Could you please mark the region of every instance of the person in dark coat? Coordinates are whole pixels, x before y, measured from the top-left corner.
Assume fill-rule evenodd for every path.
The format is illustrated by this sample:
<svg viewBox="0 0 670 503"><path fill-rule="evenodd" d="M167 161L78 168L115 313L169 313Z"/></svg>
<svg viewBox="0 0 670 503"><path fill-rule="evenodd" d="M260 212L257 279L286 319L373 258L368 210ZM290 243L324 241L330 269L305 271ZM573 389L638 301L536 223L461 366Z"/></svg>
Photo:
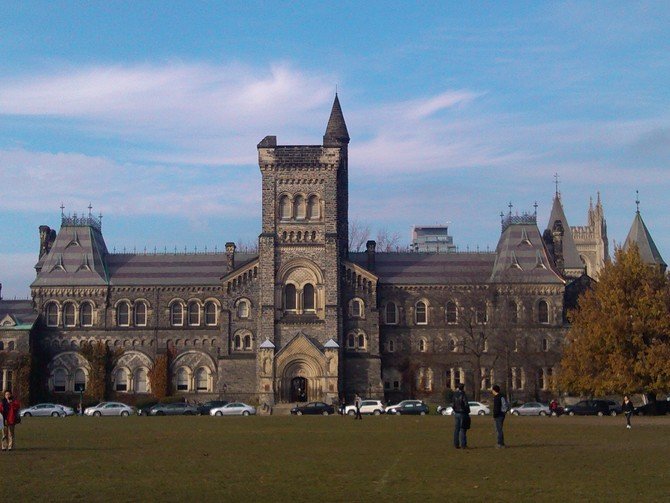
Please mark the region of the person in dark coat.
<svg viewBox="0 0 670 503"><path fill-rule="evenodd" d="M623 413L625 414L627 424L626 426L627 430L632 428L631 423L631 417L634 412L634 407L628 395L624 395L622 406Z"/></svg>
<svg viewBox="0 0 670 503"><path fill-rule="evenodd" d="M500 394L500 388L497 384L492 387L493 399L493 417L497 439L496 448L505 448L503 425L506 413L506 407L503 407L503 401L504 397Z"/></svg>
<svg viewBox="0 0 670 503"><path fill-rule="evenodd" d="M355 419L362 419L361 410L360 412L362 401L361 397L358 395L356 395L354 404L355 406Z"/></svg>
<svg viewBox="0 0 670 503"><path fill-rule="evenodd" d="M460 383L457 387L457 389L453 396L452 406L455 420L454 431L454 447L465 449L467 448L467 429L469 428L470 414L470 409L467 396L464 391L464 384Z"/></svg>
<svg viewBox="0 0 670 503"><path fill-rule="evenodd" d="M12 392L8 390L4 394L1 407L2 411L3 422L2 451L14 449L15 444L15 426L20 420L19 416L20 404L18 401L13 398Z"/></svg>

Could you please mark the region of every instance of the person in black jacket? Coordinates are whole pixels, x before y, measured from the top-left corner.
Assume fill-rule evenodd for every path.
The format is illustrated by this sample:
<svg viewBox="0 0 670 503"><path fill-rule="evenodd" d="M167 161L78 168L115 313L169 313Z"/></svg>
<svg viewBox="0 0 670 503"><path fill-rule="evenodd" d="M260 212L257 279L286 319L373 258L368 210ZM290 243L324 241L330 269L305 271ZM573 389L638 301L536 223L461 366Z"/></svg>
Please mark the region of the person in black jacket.
<svg viewBox="0 0 670 503"><path fill-rule="evenodd" d="M452 405L455 419L454 439L454 447L465 449L467 448L467 429L469 428L470 416L469 418L470 409L467 397L464 391L464 384L460 383L457 387L457 389L453 396L453 401Z"/></svg>
<svg viewBox="0 0 670 503"><path fill-rule="evenodd" d="M493 416L495 428L496 429L497 441L496 448L505 448L503 427L506 411L504 411L502 406L503 402L503 398L500 392L500 388L497 384L492 387L493 399Z"/></svg>
<svg viewBox="0 0 670 503"><path fill-rule="evenodd" d="M623 413L625 414L627 424L626 426L627 430L632 428L631 423L631 417L634 411L634 407L628 395L624 395L622 406Z"/></svg>

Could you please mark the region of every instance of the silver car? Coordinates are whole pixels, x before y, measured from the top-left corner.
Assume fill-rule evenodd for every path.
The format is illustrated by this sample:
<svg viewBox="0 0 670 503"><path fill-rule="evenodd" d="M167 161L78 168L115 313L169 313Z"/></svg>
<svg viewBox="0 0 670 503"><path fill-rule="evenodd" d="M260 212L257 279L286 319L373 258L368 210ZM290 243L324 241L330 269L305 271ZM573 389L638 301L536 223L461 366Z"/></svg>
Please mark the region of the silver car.
<svg viewBox="0 0 670 503"><path fill-rule="evenodd" d="M215 407L210 410L210 415L215 416L240 415L244 416L255 415L256 413L256 408L252 406L245 404L241 402L232 402L234 403L229 403L220 407Z"/></svg>
<svg viewBox="0 0 670 503"><path fill-rule="evenodd" d="M88 416L127 416L135 414L135 409L125 404L118 402L103 402L99 404L85 409L84 414Z"/></svg>
<svg viewBox="0 0 670 503"><path fill-rule="evenodd" d="M510 413L516 416L524 415L525 416L546 416L550 415L550 411L549 406L538 402L528 402L516 407L511 408Z"/></svg>
<svg viewBox="0 0 670 503"><path fill-rule="evenodd" d="M63 417L70 415L74 415L74 411L72 408L52 403L44 403L40 404L37 404L27 408L20 410L19 415L22 417L31 417L33 416L38 417L42 416Z"/></svg>

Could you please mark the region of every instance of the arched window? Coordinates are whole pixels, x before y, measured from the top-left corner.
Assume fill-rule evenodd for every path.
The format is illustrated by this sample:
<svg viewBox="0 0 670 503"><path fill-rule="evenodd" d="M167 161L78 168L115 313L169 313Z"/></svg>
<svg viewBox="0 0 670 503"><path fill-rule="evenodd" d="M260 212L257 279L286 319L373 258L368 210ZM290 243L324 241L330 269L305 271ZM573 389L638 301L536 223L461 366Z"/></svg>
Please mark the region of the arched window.
<svg viewBox="0 0 670 503"><path fill-rule="evenodd" d="M147 325L147 306L145 302L140 301L135 304L134 315L134 322L135 326L142 327Z"/></svg>
<svg viewBox="0 0 670 503"><path fill-rule="evenodd" d="M457 342L454 338L450 338L447 343L448 350L451 352L455 352L457 349Z"/></svg>
<svg viewBox="0 0 670 503"><path fill-rule="evenodd" d="M420 339L419 342L419 350L420 352L424 352L427 350L427 346L426 341L425 339Z"/></svg>
<svg viewBox="0 0 670 503"><path fill-rule="evenodd" d="M62 368L59 368L55 370L53 377L53 388L54 392L64 392L66 391L68 375L66 370Z"/></svg>
<svg viewBox="0 0 670 503"><path fill-rule="evenodd" d="M303 311L315 311L315 290L313 284L308 283L303 286Z"/></svg>
<svg viewBox="0 0 670 503"><path fill-rule="evenodd" d="M395 343L393 339L392 339L388 341L388 351L392 353L393 352L395 351Z"/></svg>
<svg viewBox="0 0 670 503"><path fill-rule="evenodd" d="M197 391L208 391L208 374L206 368L199 368L195 374L195 387Z"/></svg>
<svg viewBox="0 0 670 503"><path fill-rule="evenodd" d="M85 391L86 387L86 376L84 370L79 368L75 371L74 388L74 392L81 392Z"/></svg>
<svg viewBox="0 0 670 503"><path fill-rule="evenodd" d="M303 196L299 195L294 198L294 214L296 219L305 219L306 213L306 209L305 200Z"/></svg>
<svg viewBox="0 0 670 503"><path fill-rule="evenodd" d="M125 392L128 391L128 372L124 369L118 369L115 374L115 391Z"/></svg>
<svg viewBox="0 0 670 503"><path fill-rule="evenodd" d="M352 349L355 348L355 335L354 333L350 333L347 337L347 347Z"/></svg>
<svg viewBox="0 0 670 503"><path fill-rule="evenodd" d="M285 287L285 297L284 301L285 309L291 311L295 311L297 308L297 293L295 285L291 284L287 284Z"/></svg>
<svg viewBox="0 0 670 503"><path fill-rule="evenodd" d="M68 302L63 305L63 311L64 327L75 327L75 304Z"/></svg>
<svg viewBox="0 0 670 503"><path fill-rule="evenodd" d="M176 387L177 391L189 391L189 386L188 373L185 368L182 367L178 369L176 376Z"/></svg>
<svg viewBox="0 0 670 503"><path fill-rule="evenodd" d="M242 348L242 337L238 334L237 333L234 337L234 349L237 350L241 350Z"/></svg>
<svg viewBox="0 0 670 503"><path fill-rule="evenodd" d="M538 304L538 322L541 323L545 324L549 323L549 319L548 306L547 302L543 300L540 300Z"/></svg>
<svg viewBox="0 0 670 503"><path fill-rule="evenodd" d="M248 318L249 316L249 305L248 301L244 300L240 300L237 307L237 314L239 318Z"/></svg>
<svg viewBox="0 0 670 503"><path fill-rule="evenodd" d="M129 326L130 322L130 305L126 302L122 302L117 305L117 326Z"/></svg>
<svg viewBox="0 0 670 503"><path fill-rule="evenodd" d="M288 196L285 195L280 198L279 209L280 219L285 220L290 219L292 215L291 208L291 204L290 200Z"/></svg>
<svg viewBox="0 0 670 503"><path fill-rule="evenodd" d="M80 322L81 326L85 327L89 327L93 325L92 314L92 305L88 302L83 302L80 308Z"/></svg>
<svg viewBox="0 0 670 503"><path fill-rule="evenodd" d="M170 317L172 326L183 326L183 305L179 302L174 302L170 308Z"/></svg>
<svg viewBox="0 0 670 503"><path fill-rule="evenodd" d="M47 303L46 310L46 320L47 326L52 327L57 327L59 319L59 306L55 302Z"/></svg>
<svg viewBox="0 0 670 503"><path fill-rule="evenodd" d="M365 334L361 333L359 333L357 337L357 345L359 349L365 350L366 348L366 339Z"/></svg>
<svg viewBox="0 0 670 503"><path fill-rule="evenodd" d="M364 307L363 301L360 299L353 299L351 303L350 316L356 318L361 318L363 317Z"/></svg>
<svg viewBox="0 0 670 503"><path fill-rule="evenodd" d="M508 304L508 319L510 323L515 324L518 322L518 307L516 302L511 300Z"/></svg>
<svg viewBox="0 0 670 503"><path fill-rule="evenodd" d="M315 195L311 195L308 201L308 207L307 209L308 219L313 220L318 220L320 217L319 198Z"/></svg>
<svg viewBox="0 0 670 503"><path fill-rule="evenodd" d="M196 326L200 325L200 305L196 302L191 302L188 306L188 324L191 326Z"/></svg>
<svg viewBox="0 0 670 503"><path fill-rule="evenodd" d="M243 341L244 346L244 350L247 351L252 349L252 340L251 335L248 334L244 336Z"/></svg>
<svg viewBox="0 0 670 503"><path fill-rule="evenodd" d="M139 368L135 371L134 378L134 391L137 393L146 393L148 389L147 384L147 371L143 368Z"/></svg>
<svg viewBox="0 0 670 503"><path fill-rule="evenodd" d="M543 338L541 342L542 351L547 352L549 349L549 342L547 338Z"/></svg>
<svg viewBox="0 0 670 503"><path fill-rule="evenodd" d="M415 324L422 325L427 324L427 306L425 302L420 301L415 304Z"/></svg>
<svg viewBox="0 0 670 503"><path fill-rule="evenodd" d="M217 323L217 307L215 303L210 301L205 304L205 321L206 325L211 326L215 326Z"/></svg>
<svg viewBox="0 0 670 503"><path fill-rule="evenodd" d="M397 307L394 302L390 302L386 304L385 315L385 323L388 325L396 325L398 322L398 316Z"/></svg>
<svg viewBox="0 0 670 503"><path fill-rule="evenodd" d="M447 302L445 311L446 315L446 322L449 324L455 324L458 322L457 307L456 303L452 301Z"/></svg>

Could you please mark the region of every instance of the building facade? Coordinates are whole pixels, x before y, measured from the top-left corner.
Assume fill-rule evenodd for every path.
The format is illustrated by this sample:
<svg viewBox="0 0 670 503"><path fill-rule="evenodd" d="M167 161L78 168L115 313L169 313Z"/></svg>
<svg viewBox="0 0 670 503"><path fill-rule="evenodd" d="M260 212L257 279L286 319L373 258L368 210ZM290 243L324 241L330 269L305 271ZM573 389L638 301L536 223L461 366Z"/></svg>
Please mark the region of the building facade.
<svg viewBox="0 0 670 503"><path fill-rule="evenodd" d="M351 253L348 248L348 147L350 139L337 95L321 145L280 146L274 136L266 136L257 146L262 182L262 224L257 253L239 253L234 243L226 243L225 251L213 253L110 253L104 241L100 219L92 215L62 215L59 231L40 226L40 248L36 279L31 286L33 318L24 351L39 354L38 384L44 392L68 395L88 389L93 369L82 348L91 343L102 343L112 353L107 378L115 398L133 400L155 393L157 361L166 361L169 393L199 400L220 397L267 404L313 400L333 402L359 394L391 400L414 396L441 400L461 381L477 396L498 382L516 399L546 398L551 394L566 327L565 298L570 286L608 260L606 229L601 202L589 210L589 231L569 228L557 193L548 228L541 235L535 213L502 216L500 238L495 252L377 252L374 240L368 242L364 253Z"/></svg>

